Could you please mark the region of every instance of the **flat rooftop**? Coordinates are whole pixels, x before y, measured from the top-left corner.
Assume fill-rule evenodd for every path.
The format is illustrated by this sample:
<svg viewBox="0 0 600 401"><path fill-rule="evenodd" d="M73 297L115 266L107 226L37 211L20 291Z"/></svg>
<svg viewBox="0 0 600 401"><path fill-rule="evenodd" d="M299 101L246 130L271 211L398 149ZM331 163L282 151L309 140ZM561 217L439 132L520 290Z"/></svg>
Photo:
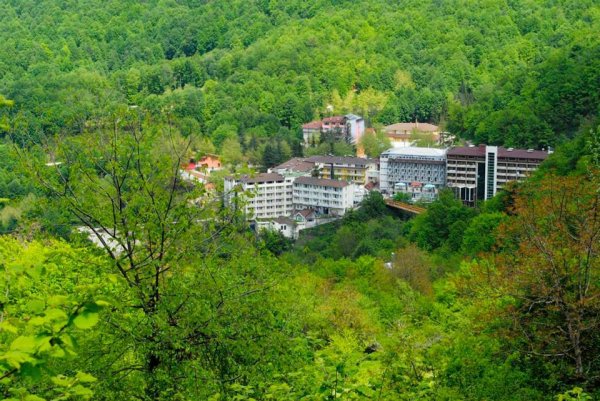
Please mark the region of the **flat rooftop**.
<svg viewBox="0 0 600 401"><path fill-rule="evenodd" d="M498 147L498 158L508 158L523 159L544 160L549 156L547 151L528 149L519 149ZM478 145L480 146L462 147L458 147L450 149L447 154L450 156L468 156L485 158L486 149L486 145Z"/></svg>
<svg viewBox="0 0 600 401"><path fill-rule="evenodd" d="M395 147L388 150L382 153L382 155L397 156L421 156L440 157L444 157L448 151L445 149L430 148L420 147L412 147L408 146L406 147Z"/></svg>
<svg viewBox="0 0 600 401"><path fill-rule="evenodd" d="M322 156L312 156L303 159L307 162L314 163L319 163L339 165L356 165L365 166L371 164L376 164L376 160L372 159L362 158L350 156L333 156L326 155Z"/></svg>
<svg viewBox="0 0 600 401"><path fill-rule="evenodd" d="M348 182L330 179L324 179L312 177L298 177L294 182L294 184L298 183L299 184L313 185L318 186L327 187L344 188L350 184Z"/></svg>
<svg viewBox="0 0 600 401"><path fill-rule="evenodd" d="M281 182L285 181L285 176L275 173L261 173L252 176L246 175L242 176L236 180L248 184L262 183L273 182ZM229 177L227 178L231 179L234 177Z"/></svg>

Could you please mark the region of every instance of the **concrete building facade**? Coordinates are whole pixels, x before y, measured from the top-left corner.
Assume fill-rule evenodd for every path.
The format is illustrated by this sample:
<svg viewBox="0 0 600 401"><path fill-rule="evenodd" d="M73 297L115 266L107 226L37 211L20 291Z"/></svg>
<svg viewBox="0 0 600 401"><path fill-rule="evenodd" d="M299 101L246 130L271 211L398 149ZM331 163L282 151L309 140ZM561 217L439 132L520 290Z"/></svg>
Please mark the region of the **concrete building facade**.
<svg viewBox="0 0 600 401"><path fill-rule="evenodd" d="M445 173L446 165L446 150L442 149L411 147L402 147L398 148L392 148L381 154L380 159L380 188L382 192L393 193L396 184L401 183L408 185L412 183L418 183L424 185L430 184L438 188L444 186L446 181Z"/></svg>
<svg viewBox="0 0 600 401"><path fill-rule="evenodd" d="M355 144L359 142L365 132L365 120L360 116L352 114L348 114L343 116L334 116L326 117L321 120L315 120L302 125L304 143L305 147L319 143L321 134L331 134L335 140L344 141Z"/></svg>
<svg viewBox="0 0 600 401"><path fill-rule="evenodd" d="M311 177L299 177L295 179L293 186L293 202L296 208L310 208L316 210L319 214L337 216L342 216L347 211L351 209L355 206L354 201L356 189L355 185L347 182L336 180Z"/></svg>
<svg viewBox="0 0 600 401"><path fill-rule="evenodd" d="M305 146L314 145L318 144L320 141L320 135L322 130L323 124L321 120L316 120L302 125L303 137L303 141Z"/></svg>
<svg viewBox="0 0 600 401"><path fill-rule="evenodd" d="M307 161L307 158L295 157L279 165L273 167L269 169L269 173L278 173L287 176L293 176L295 177L312 175L314 171L316 166L314 162Z"/></svg>
<svg viewBox="0 0 600 401"><path fill-rule="evenodd" d="M549 152L530 149L518 149L480 145L482 146L460 147L450 149L447 153L446 178L448 187L453 189L458 199L462 200L466 205L474 206L478 201L490 199L509 182L522 180L532 174L547 157Z"/></svg>
<svg viewBox="0 0 600 401"><path fill-rule="evenodd" d="M377 160L371 159L354 157L328 156L313 156L303 159L307 162L311 163L315 166L319 173L320 178L343 180L362 185L364 185L372 180L377 176L376 174L378 166Z"/></svg>
<svg viewBox="0 0 600 401"><path fill-rule="evenodd" d="M262 173L255 176L244 176L237 179L233 177L227 177L224 182L225 201L232 205L237 203L244 207L244 211L248 219L265 219L274 218L282 216L289 216L293 210L293 186L294 178L275 173Z"/></svg>
<svg viewBox="0 0 600 401"><path fill-rule="evenodd" d="M353 114L349 114L345 116L346 132L349 139L352 144L358 144L360 140L364 135L365 131L365 122L363 118L359 116Z"/></svg>

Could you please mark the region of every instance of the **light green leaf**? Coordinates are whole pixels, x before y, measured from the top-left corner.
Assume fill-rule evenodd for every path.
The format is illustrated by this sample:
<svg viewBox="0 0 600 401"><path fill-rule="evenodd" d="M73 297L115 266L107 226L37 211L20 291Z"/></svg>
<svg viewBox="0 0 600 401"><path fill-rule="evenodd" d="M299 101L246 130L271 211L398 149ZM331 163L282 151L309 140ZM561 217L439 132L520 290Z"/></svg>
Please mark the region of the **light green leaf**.
<svg viewBox="0 0 600 401"><path fill-rule="evenodd" d="M91 398L89 397L93 396L93 392L89 389L81 385L77 385L72 388L72 390L73 394L79 396L86 398Z"/></svg>
<svg viewBox="0 0 600 401"><path fill-rule="evenodd" d="M13 340L11 344L10 349L14 351L20 351L28 353L32 353L36 350L37 342L35 338L30 336L20 336Z"/></svg>
<svg viewBox="0 0 600 401"><path fill-rule="evenodd" d="M72 336L68 334L64 334L59 337L62 342L62 344L66 347L71 349L74 348L74 341Z"/></svg>
<svg viewBox="0 0 600 401"><path fill-rule="evenodd" d="M28 323L29 325L34 326L41 326L45 324L48 320L46 317L41 316L38 316L31 318Z"/></svg>
<svg viewBox="0 0 600 401"><path fill-rule="evenodd" d="M24 400L27 401L46 401L45 399L35 395L31 394L30 394L26 396Z"/></svg>
<svg viewBox="0 0 600 401"><path fill-rule="evenodd" d="M28 302L26 306L26 309L31 312L34 313L38 314L42 312L45 308L45 302L41 300L37 299L33 299Z"/></svg>
<svg viewBox="0 0 600 401"><path fill-rule="evenodd" d="M52 346L50 342L53 338L50 336L44 335L40 335L36 337L37 347L37 351L40 352L44 352L49 350L53 347Z"/></svg>
<svg viewBox="0 0 600 401"><path fill-rule="evenodd" d="M66 304L68 300L69 299L65 296L59 295L53 295L55 296L50 296L47 301L48 305L54 307L60 306Z"/></svg>
<svg viewBox="0 0 600 401"><path fill-rule="evenodd" d="M51 378L51 381L56 385L62 387L67 387L71 385L72 384L72 380L67 377L63 375L59 375Z"/></svg>
<svg viewBox="0 0 600 401"><path fill-rule="evenodd" d="M59 347L54 347L52 352L51 355L52 357L59 358L64 358L66 355L66 351Z"/></svg>
<svg viewBox="0 0 600 401"><path fill-rule="evenodd" d="M0 357L0 358L5 360L11 367L16 369L20 368L22 363L35 361L30 355L31 354L20 351L9 351Z"/></svg>
<svg viewBox="0 0 600 401"><path fill-rule="evenodd" d="M76 327L80 329L88 329L92 327L98 323L99 317L98 313L85 310L77 315L73 321Z"/></svg>
<svg viewBox="0 0 600 401"><path fill-rule="evenodd" d="M77 372L76 377L80 382L85 383L91 383L97 381L97 379L93 376L87 373L83 372Z"/></svg>
<svg viewBox="0 0 600 401"><path fill-rule="evenodd" d="M64 311L60 309L53 308L51 309L46 310L45 315L48 319L53 320L67 320L67 316L65 312Z"/></svg>
<svg viewBox="0 0 600 401"><path fill-rule="evenodd" d="M0 323L0 331L4 331L15 334L18 332L17 328L11 324L10 324L8 320L6 320Z"/></svg>

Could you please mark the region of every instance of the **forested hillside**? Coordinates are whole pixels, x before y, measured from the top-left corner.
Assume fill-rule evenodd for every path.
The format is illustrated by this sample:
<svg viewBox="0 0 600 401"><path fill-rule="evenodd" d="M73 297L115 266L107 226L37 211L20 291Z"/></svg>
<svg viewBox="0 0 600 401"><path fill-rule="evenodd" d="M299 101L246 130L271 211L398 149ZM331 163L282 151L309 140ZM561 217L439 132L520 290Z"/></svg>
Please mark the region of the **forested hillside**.
<svg viewBox="0 0 600 401"><path fill-rule="evenodd" d="M203 135L219 149L227 138L241 143L243 153L259 161L266 137L284 141L297 153L298 125L324 113L326 104L332 104L336 113L352 111L366 116L369 124L419 120L445 124L449 130L480 142L511 146L544 147L573 136L580 126L597 116L600 90L598 76L600 11L594 0L572 1L352 1L120 1L42 1L4 1L0 14L0 92L14 101L14 129L25 141L56 133L76 134L92 128L119 105L138 105L152 113L170 113L183 135Z"/></svg>
<svg viewBox="0 0 600 401"><path fill-rule="evenodd" d="M88 400L197 401L337 400L588 401L600 398L600 4L593 0L399 0L222 0L3 0L0 9L0 398L12 401ZM468 141L509 146L557 147L531 178L507 185L496 196L469 209L446 190L417 217L387 208L382 195L375 191L335 222L304 230L294 243L276 231L252 231L241 210L243 196L226 206L223 177L233 172L254 174L251 164L274 164L291 155L321 150L300 147L301 123L329 114L328 104L335 114L351 112L363 115L368 126L415 120L432 122ZM200 185L184 180L181 171L194 156L217 152L224 167ZM336 143L335 153L352 151L348 143Z"/></svg>

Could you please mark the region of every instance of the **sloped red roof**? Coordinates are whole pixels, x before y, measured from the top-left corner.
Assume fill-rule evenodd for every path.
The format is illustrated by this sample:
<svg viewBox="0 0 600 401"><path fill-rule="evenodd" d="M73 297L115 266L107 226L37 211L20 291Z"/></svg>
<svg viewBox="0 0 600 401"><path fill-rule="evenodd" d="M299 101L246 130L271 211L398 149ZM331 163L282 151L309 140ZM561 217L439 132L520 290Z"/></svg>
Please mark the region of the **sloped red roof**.
<svg viewBox="0 0 600 401"><path fill-rule="evenodd" d="M345 117L343 116L334 116L330 117L327 117L323 118L322 122L324 123L328 123L341 124L345 122Z"/></svg>
<svg viewBox="0 0 600 401"><path fill-rule="evenodd" d="M284 169L292 171L301 172L306 172L311 171L314 167L314 163L310 162L303 158L295 157L279 165L272 168L271 170L279 170Z"/></svg>
<svg viewBox="0 0 600 401"><path fill-rule="evenodd" d="M299 214L306 218L311 215L316 213L314 209L307 208L305 209L298 210L294 213L297 214Z"/></svg>
<svg viewBox="0 0 600 401"><path fill-rule="evenodd" d="M302 127L304 129L321 129L322 125L322 122L318 120L316 120L303 124Z"/></svg>

